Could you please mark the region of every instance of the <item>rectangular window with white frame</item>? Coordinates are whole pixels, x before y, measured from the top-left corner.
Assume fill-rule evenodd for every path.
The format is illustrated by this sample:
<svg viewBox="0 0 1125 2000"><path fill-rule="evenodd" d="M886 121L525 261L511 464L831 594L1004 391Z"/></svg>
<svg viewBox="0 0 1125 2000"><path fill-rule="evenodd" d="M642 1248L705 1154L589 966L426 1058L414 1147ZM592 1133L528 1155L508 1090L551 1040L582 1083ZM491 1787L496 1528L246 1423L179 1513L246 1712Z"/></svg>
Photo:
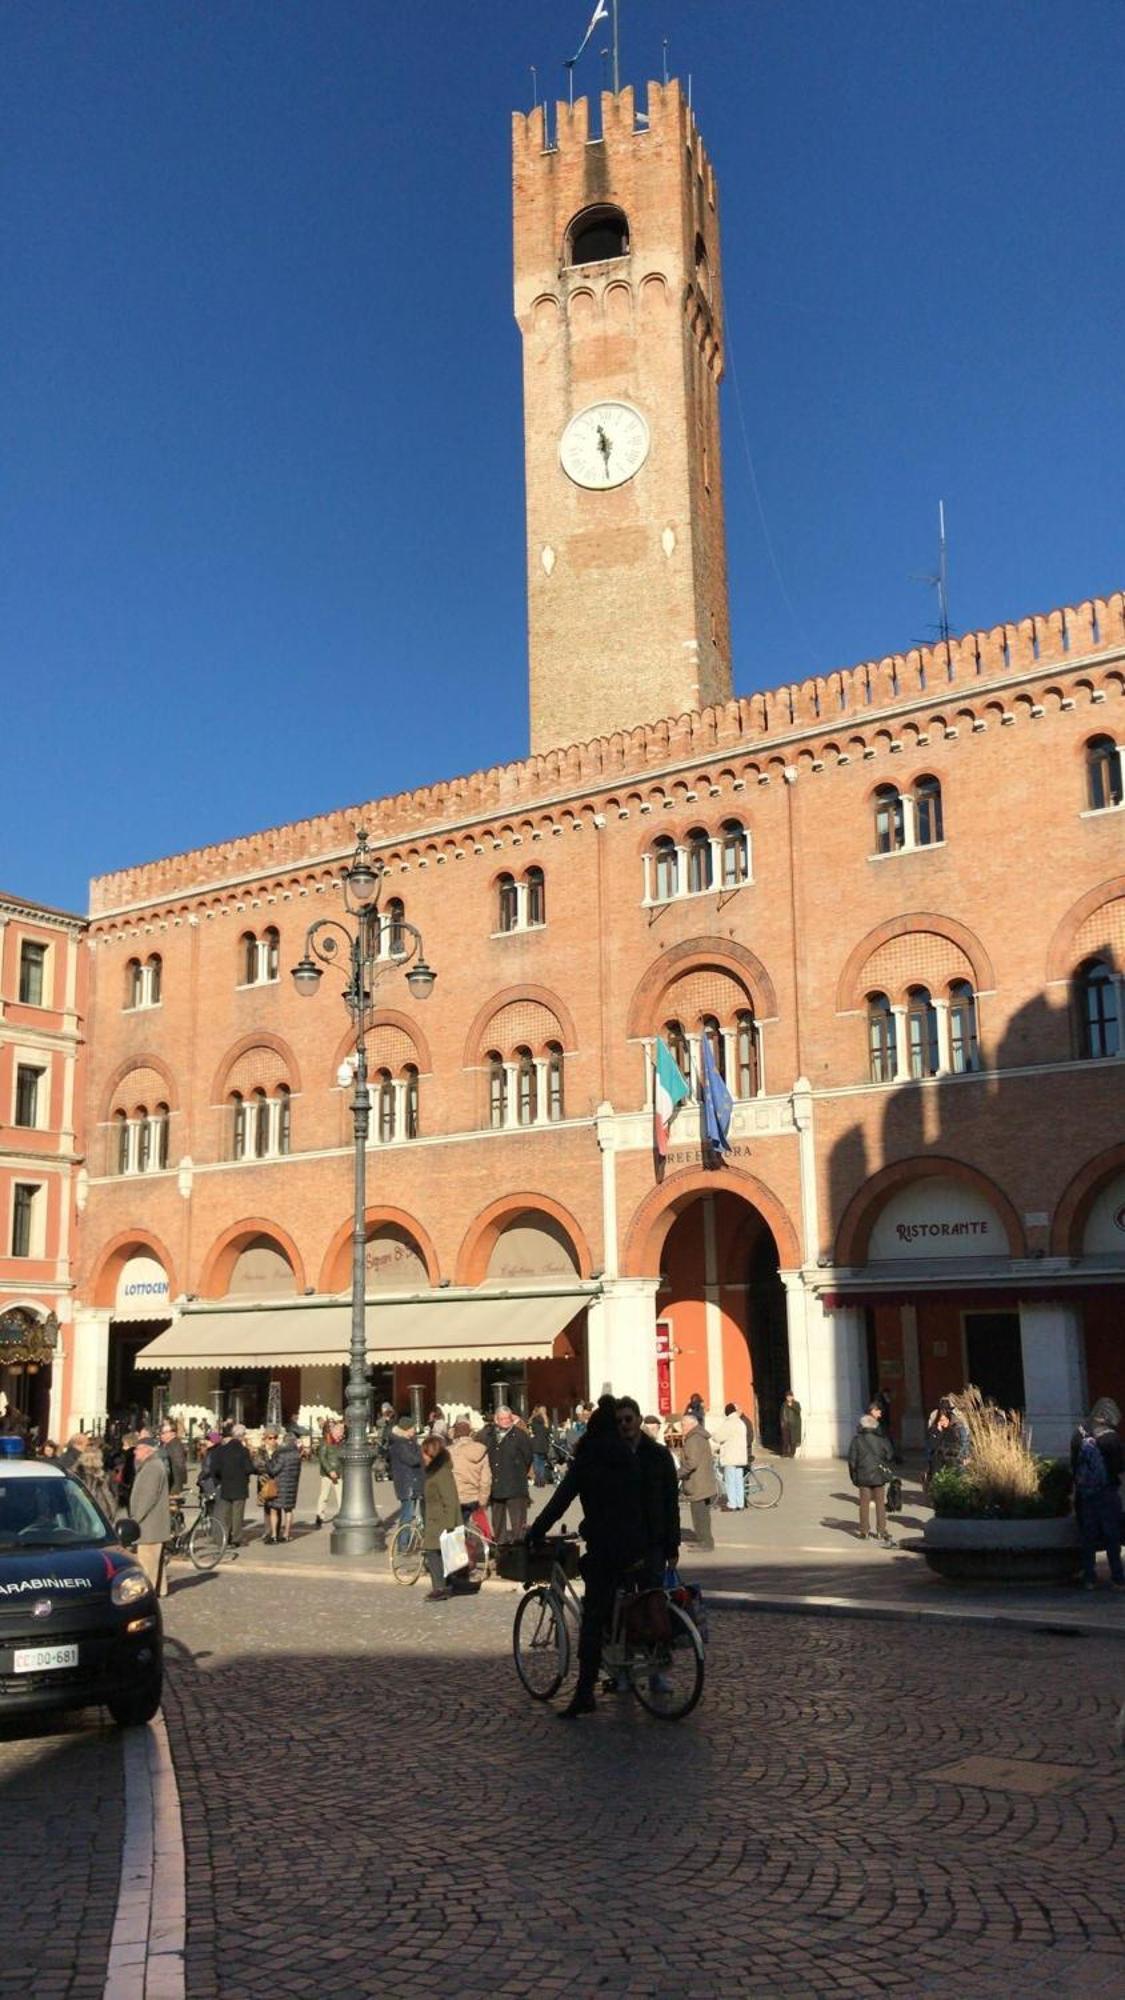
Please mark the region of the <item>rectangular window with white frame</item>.
<svg viewBox="0 0 1125 2000"><path fill-rule="evenodd" d="M49 948L46 943L26 938L20 942L19 967L19 999L22 1004L41 1007L47 1004L47 979Z"/></svg>
<svg viewBox="0 0 1125 2000"><path fill-rule="evenodd" d="M43 1256L45 1239L45 1213L46 1191L42 1184L33 1184L16 1181L13 1187L10 1236L10 1255L14 1258L34 1258Z"/></svg>
<svg viewBox="0 0 1125 2000"><path fill-rule="evenodd" d="M42 1129L46 1123L47 1097L47 1067L43 1065L19 1060L16 1067L14 1099L14 1126L25 1129Z"/></svg>

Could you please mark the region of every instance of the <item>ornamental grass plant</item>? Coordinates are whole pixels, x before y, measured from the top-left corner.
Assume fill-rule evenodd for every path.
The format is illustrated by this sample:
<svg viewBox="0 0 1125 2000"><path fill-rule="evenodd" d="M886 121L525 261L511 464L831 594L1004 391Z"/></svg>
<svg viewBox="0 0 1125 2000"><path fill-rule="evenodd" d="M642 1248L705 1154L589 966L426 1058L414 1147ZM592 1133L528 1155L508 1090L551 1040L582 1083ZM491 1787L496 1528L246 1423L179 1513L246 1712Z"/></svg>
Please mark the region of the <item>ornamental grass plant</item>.
<svg viewBox="0 0 1125 2000"><path fill-rule="evenodd" d="M1070 1478L1068 1466L1036 1457L1032 1449L1031 1435L1021 1411L1001 1409L970 1384L954 1400L968 1434L968 1450L964 1464L940 1468L934 1475L930 1492L936 1514L943 1516L1017 1518L1066 1514L1069 1500Z"/></svg>

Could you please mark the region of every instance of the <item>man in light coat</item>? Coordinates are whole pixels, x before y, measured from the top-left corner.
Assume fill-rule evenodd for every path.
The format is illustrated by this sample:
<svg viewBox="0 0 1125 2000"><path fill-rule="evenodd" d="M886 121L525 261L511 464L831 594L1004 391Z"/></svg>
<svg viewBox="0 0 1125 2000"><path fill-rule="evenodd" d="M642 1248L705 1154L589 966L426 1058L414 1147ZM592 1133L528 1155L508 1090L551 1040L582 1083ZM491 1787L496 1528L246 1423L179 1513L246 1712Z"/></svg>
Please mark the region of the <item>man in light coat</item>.
<svg viewBox="0 0 1125 2000"><path fill-rule="evenodd" d="M692 1526L698 1548L709 1550L715 1548L710 1512L711 1504L717 1493L716 1474L710 1439L705 1429L694 1415L685 1414L682 1420L681 1469L681 1489L690 1506Z"/></svg>
<svg viewBox="0 0 1125 2000"><path fill-rule="evenodd" d="M167 1468L150 1432L143 1432L137 1437L134 1448L135 1475L130 1498L130 1514L141 1530L135 1554L158 1596L167 1595L164 1558L165 1545L171 1534L171 1519Z"/></svg>
<svg viewBox="0 0 1125 2000"><path fill-rule="evenodd" d="M727 1508L736 1511L743 1509L745 1502L745 1473L749 1458L747 1431L741 1411L735 1403L727 1402L722 1420L713 1426L712 1441L717 1445Z"/></svg>
<svg viewBox="0 0 1125 2000"><path fill-rule="evenodd" d="M492 1493L492 1475L487 1443L473 1437L471 1424L465 1418L454 1422L452 1442L449 1449L463 1519L468 1520L475 1508L487 1508Z"/></svg>

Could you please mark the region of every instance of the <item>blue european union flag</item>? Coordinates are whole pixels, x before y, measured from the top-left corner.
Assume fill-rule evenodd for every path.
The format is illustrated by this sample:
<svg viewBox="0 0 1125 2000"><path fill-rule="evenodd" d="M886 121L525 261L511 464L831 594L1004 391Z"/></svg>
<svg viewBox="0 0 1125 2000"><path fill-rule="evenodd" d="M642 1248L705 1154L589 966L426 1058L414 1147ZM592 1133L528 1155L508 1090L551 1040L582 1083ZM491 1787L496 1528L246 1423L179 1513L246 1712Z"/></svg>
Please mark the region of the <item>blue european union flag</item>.
<svg viewBox="0 0 1125 2000"><path fill-rule="evenodd" d="M728 1136L733 1102L730 1091L717 1069L708 1037L703 1035L701 1047L701 1072L700 1089L705 1135L708 1143L714 1151L728 1153L731 1149Z"/></svg>

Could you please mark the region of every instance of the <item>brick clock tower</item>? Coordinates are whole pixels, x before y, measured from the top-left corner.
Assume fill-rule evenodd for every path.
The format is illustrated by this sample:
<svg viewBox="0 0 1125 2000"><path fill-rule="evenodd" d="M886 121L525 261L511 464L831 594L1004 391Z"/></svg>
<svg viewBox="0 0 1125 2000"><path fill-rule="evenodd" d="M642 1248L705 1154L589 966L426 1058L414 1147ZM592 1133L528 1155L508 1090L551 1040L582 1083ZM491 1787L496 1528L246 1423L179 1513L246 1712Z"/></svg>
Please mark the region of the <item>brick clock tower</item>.
<svg viewBox="0 0 1125 2000"><path fill-rule="evenodd" d="M515 313L523 337L529 626L531 747L535 753L731 698L731 671L718 403L724 355L716 180L678 83L648 86L648 116L637 116L631 87L601 97L602 137L590 138L588 100L557 106L557 143L547 146L544 107L513 119Z"/></svg>

